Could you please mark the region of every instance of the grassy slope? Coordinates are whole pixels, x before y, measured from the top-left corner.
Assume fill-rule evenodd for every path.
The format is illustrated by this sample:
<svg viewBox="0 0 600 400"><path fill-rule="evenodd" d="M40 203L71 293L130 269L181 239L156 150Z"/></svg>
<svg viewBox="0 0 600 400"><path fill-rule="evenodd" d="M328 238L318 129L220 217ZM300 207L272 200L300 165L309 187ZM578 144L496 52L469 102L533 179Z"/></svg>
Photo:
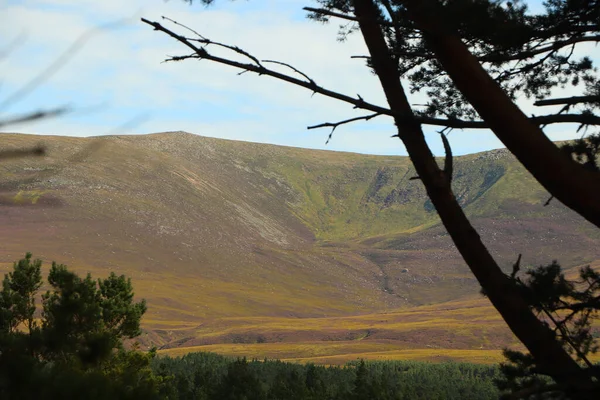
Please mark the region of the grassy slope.
<svg viewBox="0 0 600 400"><path fill-rule="evenodd" d="M286 358L369 353L439 349L474 351L497 349L513 341L492 309L476 297L477 285L442 228L420 182L408 179L415 174L408 159L308 150L206 138L182 133L91 139L3 134L2 147L21 147L43 141L49 146L49 157L5 162L0 171L0 268L5 269L28 250L47 261L56 260L100 277L112 270L132 276L137 293L148 300L149 311L143 323L148 333L143 340L166 347L215 346L226 353L249 345ZM495 151L456 158L454 188L458 198L501 264L507 268L521 251L530 266L558 258L568 267L599 259L598 232L556 202L541 208L547 195L505 151ZM418 323L408 319L413 309L422 316ZM471 324L473 317L485 319L481 326ZM446 301L459 311L448 311Z"/></svg>

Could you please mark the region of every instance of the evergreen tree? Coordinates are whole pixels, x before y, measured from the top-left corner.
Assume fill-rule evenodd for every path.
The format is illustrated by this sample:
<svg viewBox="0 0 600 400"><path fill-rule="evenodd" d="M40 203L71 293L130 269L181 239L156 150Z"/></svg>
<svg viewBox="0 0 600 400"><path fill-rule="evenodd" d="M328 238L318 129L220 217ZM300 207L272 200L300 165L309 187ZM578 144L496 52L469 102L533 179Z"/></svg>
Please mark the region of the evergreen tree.
<svg viewBox="0 0 600 400"><path fill-rule="evenodd" d="M215 398L226 400L263 400L266 398L264 390L256 375L252 373L246 358L242 358L235 361L228 366L227 374L222 381L218 389Z"/></svg>
<svg viewBox="0 0 600 400"><path fill-rule="evenodd" d="M156 352L142 353L136 349L126 350L122 340L140 335L139 321L146 309L145 301L134 303L131 282L123 276L112 274L105 280L94 281L89 274L84 280L63 265L53 263L47 278L51 288L42 297L41 325L35 323L35 303L37 292L41 286L41 260L31 261L31 254L27 253L25 258L14 264L13 271L5 275L0 296L0 399L130 399L167 397L168 392L163 389L170 376L154 376L150 366Z"/></svg>
<svg viewBox="0 0 600 400"><path fill-rule="evenodd" d="M13 271L6 275L2 284L2 291L0 294L0 332L7 333L14 333L16 328L23 323L31 334L36 327L34 317L35 307L35 295L39 289L42 283L41 272L41 260L31 261L32 253L27 253L24 259L14 263L13 267Z"/></svg>

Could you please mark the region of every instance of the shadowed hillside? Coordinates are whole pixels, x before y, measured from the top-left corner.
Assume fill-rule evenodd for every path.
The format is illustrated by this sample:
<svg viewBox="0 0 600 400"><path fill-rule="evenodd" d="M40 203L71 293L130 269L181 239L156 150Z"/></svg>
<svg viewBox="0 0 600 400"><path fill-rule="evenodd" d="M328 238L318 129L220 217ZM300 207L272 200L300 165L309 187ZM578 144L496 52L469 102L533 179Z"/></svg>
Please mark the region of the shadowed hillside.
<svg viewBox="0 0 600 400"><path fill-rule="evenodd" d="M228 343L287 343L341 341L409 346L398 324L378 322L377 334L367 334L366 324L354 329L325 327L333 316L350 321L384 313L401 313L409 307L459 300L469 303L478 294L478 286L445 233L420 181L409 179L416 174L407 157L375 156L310 150L208 138L180 132L135 136L81 138L2 134L1 148L18 148L42 142L48 146L48 158L13 160L0 165L0 266L4 270L27 251L47 261L55 260L99 277L113 270L132 277L136 293L148 300L149 310L145 318L146 339L167 348ZM508 269L520 252L527 266L558 259L566 268L600 259L599 234L587 223L555 200L547 207L542 206L549 196L508 153L499 150L455 158L454 192L500 263ZM462 330L441 326L443 332L455 329L455 345L413 343L413 348L480 348L475 331L467 326ZM488 345L494 348L511 343L510 335L502 333ZM493 328L502 331L501 322Z"/></svg>

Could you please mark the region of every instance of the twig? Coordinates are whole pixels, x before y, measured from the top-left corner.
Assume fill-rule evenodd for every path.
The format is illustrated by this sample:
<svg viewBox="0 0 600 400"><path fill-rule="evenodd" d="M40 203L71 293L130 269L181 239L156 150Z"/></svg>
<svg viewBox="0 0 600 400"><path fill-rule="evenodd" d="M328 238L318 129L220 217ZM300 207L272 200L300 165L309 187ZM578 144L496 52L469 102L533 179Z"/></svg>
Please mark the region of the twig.
<svg viewBox="0 0 600 400"><path fill-rule="evenodd" d="M600 102L600 96L596 95L591 95L589 96L575 96L563 98L559 98L539 100L534 103L535 106L543 106L560 105L564 104L567 105L571 105L583 103L596 103Z"/></svg>
<svg viewBox="0 0 600 400"><path fill-rule="evenodd" d="M358 19L354 16L346 14L334 12L323 8L303 7L303 10L317 14L338 18L355 22L358 22Z"/></svg>
<svg viewBox="0 0 600 400"><path fill-rule="evenodd" d="M205 37L193 29L170 18L165 16L161 16L161 18L167 20L176 25L180 26L198 36L198 37L202 39L206 39Z"/></svg>
<svg viewBox="0 0 600 400"><path fill-rule="evenodd" d="M557 41L546 46L531 50L518 52L511 54L491 53L483 55L477 56L477 59L481 62L499 62L520 61L532 58L538 55L549 52L552 54L563 48L577 43L586 42L600 42L600 35L594 35L596 36L576 37L561 41ZM434 55L431 53L423 51L402 52L398 56L407 57L421 57L429 59L433 59Z"/></svg>
<svg viewBox="0 0 600 400"><path fill-rule="evenodd" d="M520 263L522 258L522 254L520 253L516 261L513 265L513 269L511 275L510 275L512 279L516 279L515 278L520 269Z"/></svg>
<svg viewBox="0 0 600 400"><path fill-rule="evenodd" d="M593 36L573 37L569 39L560 41L555 41L547 46L532 50L519 52L511 55L489 54L484 56L478 57L479 61L486 62L498 62L520 60L531 58L537 55L548 52L554 52L570 45L583 42L596 42L600 41L600 35Z"/></svg>
<svg viewBox="0 0 600 400"><path fill-rule="evenodd" d="M529 121L538 125L544 125L560 123L578 123L586 125L600 125L600 116L589 114L562 114L558 115L552 114L551 115L535 116L529 118ZM489 125L484 121L476 120L471 121L458 119L444 119L420 116L415 116L415 120L423 124L441 126L458 129L488 129Z"/></svg>
<svg viewBox="0 0 600 400"><path fill-rule="evenodd" d="M338 126L349 123L361 120L367 121L383 114L379 113L375 113L369 115L358 117L348 119L334 123L328 122L312 126L307 127L308 130L321 128L328 127L332 127L332 129L325 144L328 144L332 137L333 133Z"/></svg>
<svg viewBox="0 0 600 400"><path fill-rule="evenodd" d="M315 86L311 83L261 66L234 61L229 59L216 56L209 53L203 48L199 48L186 38L177 34L158 23L142 18L141 21L151 26L156 30L162 32L172 37L194 51L195 54L187 56L181 56L172 59L178 61L191 58L201 59L205 59L226 65L246 71L253 72L260 75L267 75L277 79L303 87L327 97L335 98L339 100L353 105L357 108L368 110L380 114L393 116L394 114L390 109L366 102L361 97L355 98L336 92L332 91L320 86Z"/></svg>
<svg viewBox="0 0 600 400"><path fill-rule="evenodd" d="M170 18L165 16L160 17L174 24L182 27L198 36L199 39L186 38L187 40L201 43L207 46L212 45L225 48L231 50L248 58L252 60L257 66L262 66L258 59L249 53L238 47L229 45L222 43L213 41L205 37L193 29ZM174 59L177 57L171 57Z"/></svg>
<svg viewBox="0 0 600 400"><path fill-rule="evenodd" d="M306 78L308 82L315 86L318 86L314 80L304 73L300 71L296 68L292 66L289 64L283 62L272 60L262 60L263 63L272 63L285 66L289 68Z"/></svg>
<svg viewBox="0 0 600 400"><path fill-rule="evenodd" d="M441 136L443 143L445 154L444 168L443 170L449 183L452 181L453 169L453 157L451 148L448 140L446 135L442 132L439 132Z"/></svg>
<svg viewBox="0 0 600 400"><path fill-rule="evenodd" d="M548 206L554 198L554 197L555 196L551 195L546 202L545 202L543 206Z"/></svg>

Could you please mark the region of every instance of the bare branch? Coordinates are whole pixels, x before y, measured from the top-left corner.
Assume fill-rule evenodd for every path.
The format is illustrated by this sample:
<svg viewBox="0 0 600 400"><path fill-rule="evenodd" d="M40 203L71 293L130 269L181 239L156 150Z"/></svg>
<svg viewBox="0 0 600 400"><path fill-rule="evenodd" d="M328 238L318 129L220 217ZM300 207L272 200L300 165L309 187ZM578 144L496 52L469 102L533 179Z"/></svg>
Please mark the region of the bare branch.
<svg viewBox="0 0 600 400"><path fill-rule="evenodd" d="M191 58L201 59L205 59L226 65L246 71L253 72L260 75L267 75L277 79L303 87L312 91L328 97L334 98L352 105L356 108L368 110L380 114L394 116L390 109L366 102L359 96L355 98L336 92L327 89L320 86L316 86L312 83L269 69L265 67L252 64L248 64L212 55L205 50L194 45L189 39L177 34L158 23L142 18L141 21L151 26L156 30L167 34L191 49L196 54L184 56L172 57L171 61L178 61Z"/></svg>
<svg viewBox="0 0 600 400"><path fill-rule="evenodd" d="M285 66L289 68L306 78L309 82L315 86L318 86L314 80L304 73L300 71L296 68L292 66L289 64L283 62L272 60L262 60L263 63L271 63Z"/></svg>
<svg viewBox="0 0 600 400"><path fill-rule="evenodd" d="M592 114L550 114L552 115L534 116L529 118L530 121L538 125L546 125L560 123L577 123L587 125L600 125L600 117ZM489 125L485 121L477 120L472 121L457 119L445 119L419 116L414 118L421 124L441 126L458 129L489 129Z"/></svg>
<svg viewBox="0 0 600 400"><path fill-rule="evenodd" d="M233 46L218 42L213 41L205 37L193 29L170 18L165 16L161 16L162 19L164 19L193 33L199 38L195 39L191 38L186 38L187 40L195 42L201 43L207 46L212 45L224 48L231 50L252 60L256 65L261 66L261 64L259 60L251 54L236 46ZM180 60L179 57L173 57L173 60L178 61Z"/></svg>
<svg viewBox="0 0 600 400"><path fill-rule="evenodd" d="M167 20L176 25L180 26L198 36L199 38L204 39L205 39L205 37L193 29L170 18L165 16L161 16L161 18Z"/></svg>
<svg viewBox="0 0 600 400"><path fill-rule="evenodd" d="M506 55L504 54L489 54L478 58L479 61L486 62L496 62L505 61L520 60L534 57L534 56L548 52L555 52L563 48L577 43L586 42L600 42L600 35L591 36L573 37L569 39L556 41L546 46L534 50L518 52L518 53Z"/></svg>
<svg viewBox="0 0 600 400"><path fill-rule="evenodd" d="M477 57L478 61L483 62L504 62L522 60L528 59L547 52L554 53L563 48L582 42L600 42L600 35L596 35L592 36L575 37L565 40L557 41L546 46L527 51L523 51L511 54L501 53L492 53ZM430 52L424 51L418 52L410 52L400 53L399 55L403 57L420 57L428 59L435 59L434 55Z"/></svg>
<svg viewBox="0 0 600 400"><path fill-rule="evenodd" d="M444 168L443 170L449 183L452 181L453 169L453 156L452 151L447 137L443 132L439 132L441 136L443 143L445 154Z"/></svg>
<svg viewBox="0 0 600 400"><path fill-rule="evenodd" d="M511 275L510 275L512 279L515 279L517 274L518 273L520 269L520 265L522 257L522 255L520 252L516 261L513 265L513 269Z"/></svg>
<svg viewBox="0 0 600 400"><path fill-rule="evenodd" d="M518 391L510 394L506 399L516 399L514 400L527 398L533 394L538 394L547 393L560 390L565 386L557 384L545 385L541 384L537 384L530 387L525 388Z"/></svg>
<svg viewBox="0 0 600 400"><path fill-rule="evenodd" d="M328 127L332 127L331 131L326 142L328 144L332 137L333 133L338 126L349 123L361 120L367 121L383 114L379 113L375 113L369 115L358 117L348 119L334 123L328 122L312 126L307 127L308 130L321 128Z"/></svg>
<svg viewBox="0 0 600 400"><path fill-rule="evenodd" d="M583 103L600 103L600 96L596 95L591 95L589 96L576 96L564 98L559 98L539 100L534 103L535 106L542 106L561 105L565 104L566 105L571 105Z"/></svg>
<svg viewBox="0 0 600 400"><path fill-rule="evenodd" d="M358 19L354 16L346 14L334 12L323 8L304 7L303 10L314 13L333 17L351 21L358 22Z"/></svg>

